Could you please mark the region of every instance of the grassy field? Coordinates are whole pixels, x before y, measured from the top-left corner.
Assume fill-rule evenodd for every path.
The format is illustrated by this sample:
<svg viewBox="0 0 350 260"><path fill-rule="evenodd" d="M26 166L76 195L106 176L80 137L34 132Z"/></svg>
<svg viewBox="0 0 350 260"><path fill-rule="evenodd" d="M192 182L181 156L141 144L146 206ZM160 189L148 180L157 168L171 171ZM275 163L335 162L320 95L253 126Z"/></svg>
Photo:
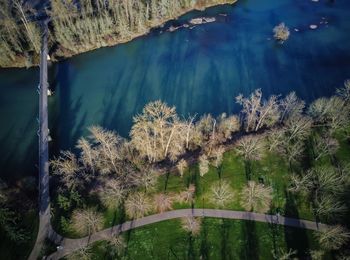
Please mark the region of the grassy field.
<svg viewBox="0 0 350 260"><path fill-rule="evenodd" d="M209 198L211 185L216 181L221 179L229 182L234 191L235 196L231 203L224 208L235 210L245 210L240 204L240 194L247 181L246 176L245 161L232 150L225 153L223 162L221 168L210 167L210 171L203 177L199 177L198 166L193 164L181 179L178 175L172 174L161 176L158 186L158 190L162 190L168 192L177 192L185 189L191 183L196 184L196 196L194 206L197 208L214 208L217 206L210 202ZM272 209L277 210L282 214L286 214L289 216L299 217L305 219L313 220L314 218L307 203L304 203L305 198L299 198L295 196L290 197L288 192L290 171L288 166L281 157L275 154L267 154L261 161L251 162L252 180L259 181L263 180L264 184L273 187L273 202ZM293 212L284 210L286 207L290 208L292 202L295 204ZM175 208L183 208L188 207L188 205L175 205Z"/></svg>
<svg viewBox="0 0 350 260"><path fill-rule="evenodd" d="M117 252L105 241L95 243L90 249L91 259L144 259L142 260L155 259L273 259L272 250L280 250L289 251L290 248L297 251L297 257L305 259L309 251L318 249L318 245L313 238L313 232L294 228L290 228L262 223L245 221L204 218L202 222L200 234L193 236L182 229L180 220L176 220L166 221L139 228L123 234L123 236L126 247Z"/></svg>

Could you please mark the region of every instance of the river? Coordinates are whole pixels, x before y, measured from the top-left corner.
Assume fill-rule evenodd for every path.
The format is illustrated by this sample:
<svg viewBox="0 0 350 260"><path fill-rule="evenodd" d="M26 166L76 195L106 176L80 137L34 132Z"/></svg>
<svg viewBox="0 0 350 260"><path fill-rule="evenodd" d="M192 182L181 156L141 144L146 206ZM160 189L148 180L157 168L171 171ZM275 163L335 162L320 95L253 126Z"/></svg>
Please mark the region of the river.
<svg viewBox="0 0 350 260"><path fill-rule="evenodd" d="M248 94L256 88L261 88L265 96L276 94L284 95L291 91L296 91L297 95L309 102L319 97L332 95L336 88L342 86L344 80L350 77L350 0L329 1L323 0L316 2L309 0L240 0L237 4L211 8L203 12L195 11L181 17L174 25L186 24L191 18L202 16L216 17L217 21L192 28L181 28L174 32L166 32L166 27L153 30L149 35L115 47L105 48L79 55L65 61L50 66L50 85L54 92L54 96L50 98L50 127L53 140L50 147L56 154L59 149L71 149L79 137L86 133L86 128L91 125L98 124L118 132L127 138L132 122L132 117L140 111L146 103L159 99L177 107L178 113L182 115L211 113L217 115L223 112L229 113L238 112L239 106L234 103L234 97L241 93ZM0 177L16 180L22 176L36 175L37 147L37 122L38 98L36 90L38 83L38 69L0 69L0 113L1 117L0 140ZM283 44L277 44L272 38L272 28L283 21L291 30L290 39ZM319 26L316 30L309 29L311 24Z"/></svg>

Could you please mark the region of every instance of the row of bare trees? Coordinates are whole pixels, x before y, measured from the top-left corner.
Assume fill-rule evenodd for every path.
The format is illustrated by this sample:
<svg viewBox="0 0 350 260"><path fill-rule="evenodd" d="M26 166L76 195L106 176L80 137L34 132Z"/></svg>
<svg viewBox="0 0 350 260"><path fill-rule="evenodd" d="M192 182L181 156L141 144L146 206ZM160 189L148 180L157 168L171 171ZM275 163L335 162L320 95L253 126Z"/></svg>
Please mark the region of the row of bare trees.
<svg viewBox="0 0 350 260"><path fill-rule="evenodd" d="M131 143L141 157L145 157L151 164L168 158L172 161L177 161L186 151L203 148L207 157L213 156L214 147L232 138L233 134L238 132L243 128L246 133L254 133L262 130L271 129L267 134L269 150L284 154L290 163L296 161L301 155L305 141L309 138L312 128L323 126L327 131L320 134L315 141L316 147L315 151L317 159L321 158L324 153L335 151L338 146L336 140L331 136L337 130L348 131L349 121L349 109L348 95L350 84L347 80L344 88L338 91L339 95L328 98L321 98L312 103L306 110L305 103L292 92L283 99L276 96L271 96L267 100L263 99L261 90L256 90L247 98L240 94L236 99L237 103L243 106L240 117L235 115L228 116L224 114L216 118L206 114L196 121L194 116L187 119L180 119L176 112L175 107L170 107L160 101L152 102L146 105L142 112L134 118L134 124L130 133ZM257 160L261 155L261 149L262 145L260 136L253 139L252 135L241 139L238 143L238 151L246 160ZM203 176L207 168L205 155L200 159Z"/></svg>
<svg viewBox="0 0 350 260"><path fill-rule="evenodd" d="M236 132L240 130L240 124L237 116L227 116L223 113L219 118L215 118L210 115L206 115L202 117L196 122L194 117L182 120L176 113L175 107L170 107L160 101L155 101L146 105L141 114L134 117L134 123L130 133L131 139L131 143L139 153L141 157L145 157L151 163L161 161L168 158L172 161L175 161L188 150L194 150L198 148L203 147L210 150L211 146L207 142L216 143L223 142L230 138Z"/></svg>

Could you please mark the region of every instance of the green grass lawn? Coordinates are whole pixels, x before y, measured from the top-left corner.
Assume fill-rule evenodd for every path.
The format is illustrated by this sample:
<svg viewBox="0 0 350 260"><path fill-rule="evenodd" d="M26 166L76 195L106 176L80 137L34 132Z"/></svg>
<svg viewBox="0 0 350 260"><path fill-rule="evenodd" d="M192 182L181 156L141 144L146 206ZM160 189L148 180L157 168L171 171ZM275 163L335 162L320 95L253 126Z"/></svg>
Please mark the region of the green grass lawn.
<svg viewBox="0 0 350 260"><path fill-rule="evenodd" d="M180 220L173 220L157 223L133 230L122 235L126 244L126 248L119 251L119 257L111 256L113 251L104 240L94 244L91 249L92 259L141 259L145 260L150 259L190 259L273 259L271 251L275 248L287 251L291 248L298 251L297 256L304 259L309 250L313 250L318 249L318 245L313 238L312 231L273 225L258 222L204 218L202 222L200 234L193 236L182 229Z"/></svg>
<svg viewBox="0 0 350 260"><path fill-rule="evenodd" d="M157 191L178 192L185 189L190 182L196 184L196 195L194 207L198 208L215 208L216 206L209 201L210 188L213 183L221 179L229 182L234 191L235 196L231 203L224 208L235 210L245 210L240 204L240 194L247 181L244 160L233 151L225 152L223 163L221 169L216 168L211 166L209 172L203 177L199 177L198 165L193 165L186 172L182 178L175 174L164 175L160 177ZM296 217L305 219L314 220L310 207L305 198L299 196L288 194L288 188L290 184L289 176L291 173L287 164L279 155L268 153L261 161L251 162L252 180L259 182L259 178L264 180L264 184L273 187L273 208L277 208L281 214L285 214L292 217ZM182 208L187 207L190 205L175 205L175 208ZM293 211L289 208L293 206ZM288 210L284 209L288 206Z"/></svg>

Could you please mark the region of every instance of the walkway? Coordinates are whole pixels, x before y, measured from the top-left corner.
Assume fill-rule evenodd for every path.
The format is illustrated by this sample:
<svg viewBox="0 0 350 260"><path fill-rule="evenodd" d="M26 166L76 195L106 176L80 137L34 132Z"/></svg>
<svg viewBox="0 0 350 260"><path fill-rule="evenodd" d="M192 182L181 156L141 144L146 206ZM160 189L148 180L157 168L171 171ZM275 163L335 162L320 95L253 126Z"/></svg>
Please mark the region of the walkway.
<svg viewBox="0 0 350 260"><path fill-rule="evenodd" d="M72 239L64 238L61 242L62 249L61 249L47 257L47 259L54 260L59 259L73 252L99 240L104 240L112 237L120 233L147 225L167 220L186 217L206 217L230 219L243 220L248 220L262 222L306 229L322 231L327 228L327 225L305 220L290 218L279 216L278 218L274 215L261 214L257 213L226 210L204 209L183 209L179 210L175 210L149 216L132 221L128 221L120 225L105 229L90 236L79 239Z"/></svg>
<svg viewBox="0 0 350 260"><path fill-rule="evenodd" d="M48 90L47 71L47 60L48 48L47 43L48 39L48 29L47 20L43 22L43 27L42 42L40 58L40 84L38 88L39 96L39 129L38 133L39 139L39 208L39 228L35 244L29 257L29 260L36 260L38 257L45 241L48 236L54 240L56 235L51 226L50 221L50 209L49 186L49 167L48 138L49 134L48 125L48 100L47 94Z"/></svg>

